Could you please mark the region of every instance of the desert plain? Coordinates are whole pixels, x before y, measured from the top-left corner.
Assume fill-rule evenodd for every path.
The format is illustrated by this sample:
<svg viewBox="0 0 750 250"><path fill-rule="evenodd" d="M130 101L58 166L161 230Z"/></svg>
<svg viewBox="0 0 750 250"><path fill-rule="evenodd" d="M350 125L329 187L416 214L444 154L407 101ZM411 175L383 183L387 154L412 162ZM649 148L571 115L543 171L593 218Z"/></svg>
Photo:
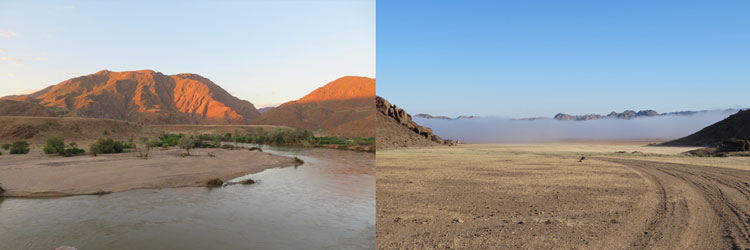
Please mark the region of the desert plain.
<svg viewBox="0 0 750 250"><path fill-rule="evenodd" d="M403 148L377 151L377 249L750 249L750 157L693 157L679 154L697 148L649 146L643 141L569 142L517 144L467 144L451 147Z"/></svg>

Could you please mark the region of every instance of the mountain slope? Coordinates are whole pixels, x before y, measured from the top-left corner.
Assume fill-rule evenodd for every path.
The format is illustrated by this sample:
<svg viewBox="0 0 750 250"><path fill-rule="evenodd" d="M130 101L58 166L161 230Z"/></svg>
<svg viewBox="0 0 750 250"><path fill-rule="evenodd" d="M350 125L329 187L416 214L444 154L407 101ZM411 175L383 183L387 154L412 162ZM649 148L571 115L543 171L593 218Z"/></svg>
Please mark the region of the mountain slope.
<svg viewBox="0 0 750 250"><path fill-rule="evenodd" d="M24 101L0 100L0 116L31 116L46 117L50 117L54 116L53 112L52 112L43 106L36 103Z"/></svg>
<svg viewBox="0 0 750 250"><path fill-rule="evenodd" d="M372 127L365 118L375 113L374 100L376 83L375 79L363 77L347 76L338 79L319 88L298 100L285 103L262 114L252 123L267 125L281 125L320 131L328 131L327 134L354 137L369 137L373 135L365 128ZM346 124L348 128L346 132L344 128L333 129Z"/></svg>
<svg viewBox="0 0 750 250"><path fill-rule="evenodd" d="M691 135L675 140L663 143L662 145L669 146L716 146L732 139L746 140L750 140L750 110L741 110L735 114L730 116L723 120L709 126Z"/></svg>
<svg viewBox="0 0 750 250"><path fill-rule="evenodd" d="M153 124L241 124L260 115L252 103L236 98L208 79L196 74L187 74L167 75L150 70L115 72L104 70L93 74L74 78L26 96L13 96L8 99L22 99L38 103L47 107L68 110L68 116L117 119Z"/></svg>
<svg viewBox="0 0 750 250"><path fill-rule="evenodd" d="M378 96L376 99L376 106L377 110L376 117L376 132L377 136L376 145L376 149L385 149L399 147L422 146L451 145L457 144L457 142L450 140L445 140L434 134L430 128L421 126L412 121L411 116L405 110L401 109L396 106L391 104L383 98Z"/></svg>

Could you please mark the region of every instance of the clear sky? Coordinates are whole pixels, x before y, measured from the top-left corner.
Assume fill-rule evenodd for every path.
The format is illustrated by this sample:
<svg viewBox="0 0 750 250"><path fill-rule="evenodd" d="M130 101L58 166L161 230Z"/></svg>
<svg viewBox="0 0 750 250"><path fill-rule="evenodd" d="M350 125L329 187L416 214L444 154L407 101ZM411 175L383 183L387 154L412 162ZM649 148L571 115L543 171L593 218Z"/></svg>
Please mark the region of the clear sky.
<svg viewBox="0 0 750 250"><path fill-rule="evenodd" d="M411 113L429 113L437 115L485 115L509 117L552 116L559 112L572 114L621 112L626 109L653 109L660 112L740 107L750 107L750 1L444 1L409 1L377 0L377 42L378 94Z"/></svg>
<svg viewBox="0 0 750 250"><path fill-rule="evenodd" d="M91 74L104 69L115 71L150 69L167 74L194 73L207 77L234 95L258 105L280 103L299 98L319 87L342 76L349 75L375 77L375 0L329 1L27 1L12 1L0 0L0 96L32 92L77 76Z"/></svg>

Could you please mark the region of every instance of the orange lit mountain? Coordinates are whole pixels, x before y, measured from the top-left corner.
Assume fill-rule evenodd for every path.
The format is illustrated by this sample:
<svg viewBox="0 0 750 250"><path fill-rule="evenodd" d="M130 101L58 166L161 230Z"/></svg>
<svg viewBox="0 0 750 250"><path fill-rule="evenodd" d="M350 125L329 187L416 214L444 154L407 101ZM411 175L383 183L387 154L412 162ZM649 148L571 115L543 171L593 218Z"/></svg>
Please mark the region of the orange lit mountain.
<svg viewBox="0 0 750 250"><path fill-rule="evenodd" d="M254 123L268 125L282 125L319 131L332 135L352 137L375 137L374 125L376 80L371 78L351 76L346 76L329 83L317 89L298 100L285 103L262 114Z"/></svg>
<svg viewBox="0 0 750 250"><path fill-rule="evenodd" d="M148 124L243 124L260 115L252 103L236 98L207 78L194 74L165 75L151 70L116 72L104 70L96 73L71 79L29 95L4 97L4 99L33 102L54 110L63 110L67 112L66 116L105 118L133 121Z"/></svg>

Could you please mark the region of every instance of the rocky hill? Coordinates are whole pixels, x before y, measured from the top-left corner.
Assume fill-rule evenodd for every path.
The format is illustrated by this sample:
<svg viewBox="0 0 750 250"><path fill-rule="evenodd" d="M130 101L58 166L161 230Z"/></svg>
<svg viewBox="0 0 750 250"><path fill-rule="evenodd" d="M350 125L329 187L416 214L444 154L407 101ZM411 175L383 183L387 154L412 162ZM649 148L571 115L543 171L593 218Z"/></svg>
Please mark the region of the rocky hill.
<svg viewBox="0 0 750 250"><path fill-rule="evenodd" d="M244 124L260 115L252 103L236 98L207 78L194 74L165 75L151 70L116 72L104 70L93 74L74 78L49 87L29 95L4 97L4 99L21 100L36 103L48 108L66 111L65 116L114 119L150 124Z"/></svg>
<svg viewBox="0 0 750 250"><path fill-rule="evenodd" d="M285 103L262 114L254 123L264 125L280 125L307 129L333 135L352 137L374 137L374 120L372 116L375 112L374 101L376 85L375 79L364 77L348 76L340 78L317 89L298 100Z"/></svg>
<svg viewBox="0 0 750 250"><path fill-rule="evenodd" d="M0 116L23 116L46 117L52 117L56 115L50 110L39 104L33 102L8 100L0 100Z"/></svg>
<svg viewBox="0 0 750 250"><path fill-rule="evenodd" d="M377 110L376 117L376 132L377 136L376 149L385 149L398 147L421 146L448 145L454 145L458 142L451 140L445 140L434 134L430 128L421 126L412 121L412 117L404 110L393 105L383 98L378 96L375 101Z"/></svg>
<svg viewBox="0 0 750 250"><path fill-rule="evenodd" d="M669 146L715 146L731 139L750 140L750 110L739 110L736 114L732 115L693 134L679 139L663 143L662 145Z"/></svg>

